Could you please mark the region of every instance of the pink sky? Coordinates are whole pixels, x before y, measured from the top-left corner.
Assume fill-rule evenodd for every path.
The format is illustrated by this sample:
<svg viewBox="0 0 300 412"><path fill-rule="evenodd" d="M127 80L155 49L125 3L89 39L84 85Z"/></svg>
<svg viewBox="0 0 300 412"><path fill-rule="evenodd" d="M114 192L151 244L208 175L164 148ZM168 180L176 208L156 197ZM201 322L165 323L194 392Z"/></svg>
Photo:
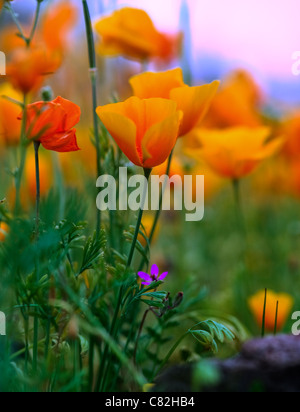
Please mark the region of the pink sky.
<svg viewBox="0 0 300 412"><path fill-rule="evenodd" d="M291 78L292 53L300 48L300 4L298 0L187 0L191 11L191 23L193 39L193 52L195 56L201 53L217 54L238 64L243 63L252 67L263 75L269 75L278 77ZM129 5L145 9L151 16L159 28L167 30L176 30L179 21L181 0L119 0L119 5Z"/></svg>

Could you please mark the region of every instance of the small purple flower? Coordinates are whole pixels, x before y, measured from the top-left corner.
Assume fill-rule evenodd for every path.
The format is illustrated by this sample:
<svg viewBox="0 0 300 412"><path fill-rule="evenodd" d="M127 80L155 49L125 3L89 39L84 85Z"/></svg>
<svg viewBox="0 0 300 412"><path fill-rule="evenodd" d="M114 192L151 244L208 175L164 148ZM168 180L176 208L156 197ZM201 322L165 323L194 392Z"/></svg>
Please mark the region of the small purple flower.
<svg viewBox="0 0 300 412"><path fill-rule="evenodd" d="M151 273L150 275L144 272L139 272L138 275L144 282L142 282L143 285L150 286L152 282L162 281L167 277L168 273L169 272L165 272L160 275L159 274L159 270L158 266L154 264L151 269Z"/></svg>

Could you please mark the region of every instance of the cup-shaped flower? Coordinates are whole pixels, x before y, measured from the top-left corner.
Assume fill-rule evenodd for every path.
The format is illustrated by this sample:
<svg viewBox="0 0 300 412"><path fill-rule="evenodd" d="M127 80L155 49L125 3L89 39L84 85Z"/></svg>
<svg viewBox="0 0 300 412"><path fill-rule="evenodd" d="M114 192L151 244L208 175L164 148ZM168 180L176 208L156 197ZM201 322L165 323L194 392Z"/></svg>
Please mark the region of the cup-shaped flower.
<svg viewBox="0 0 300 412"><path fill-rule="evenodd" d="M170 99L176 103L178 110L183 111L183 118L179 134L181 137L186 135L197 126L201 123L208 111L213 99L217 92L220 82L216 80L210 84L201 85L201 86L190 87L184 84L182 69L176 69L160 73L145 73L132 77L130 80L134 95L140 98L160 97Z"/></svg>
<svg viewBox="0 0 300 412"><path fill-rule="evenodd" d="M275 328L276 310L278 301L278 308L277 327L278 331L283 328L292 310L294 302L293 298L289 294L281 293L276 293L270 290L267 293L267 298L265 316L265 329L270 332L273 332ZM262 326L263 315L264 311L265 293L264 289L248 299L249 306L259 326Z"/></svg>
<svg viewBox="0 0 300 412"><path fill-rule="evenodd" d="M61 97L58 97L51 102L38 102L27 106L26 119L26 129L27 137L34 141L39 141L45 149L58 152L68 152L80 150L77 143L75 125L79 122L81 113L79 106Z"/></svg>
<svg viewBox="0 0 300 412"><path fill-rule="evenodd" d="M151 169L165 162L171 153L176 143L182 117L182 113L177 110L177 105L173 101L158 98L142 100L136 97L132 97L124 102L98 107L97 113L106 128L123 152L129 159L132 163L145 169Z"/></svg>
<svg viewBox="0 0 300 412"><path fill-rule="evenodd" d="M129 82L132 88L134 96L138 97L142 99L155 98L159 97L160 98L170 99L171 90L185 86L182 69L181 68L177 68L172 70L161 72L147 72L140 74L134 76L130 78Z"/></svg>
<svg viewBox="0 0 300 412"><path fill-rule="evenodd" d="M215 172L223 177L234 179L238 179L248 175L264 160L270 157L280 150L284 142L283 138L270 139L272 131L267 127L250 128L240 127L214 130L206 129L198 129L197 133L199 148L193 148L189 153L192 157L204 159L207 163Z"/></svg>
<svg viewBox="0 0 300 412"><path fill-rule="evenodd" d="M95 25L95 30L101 37L101 41L98 50L100 54L108 56L116 56L121 55L129 58L141 60L148 60L154 58L159 58L165 60L172 60L173 57L179 54L181 42L181 34L172 36L162 33L157 30L148 14L143 10L127 7L116 11L111 15L100 19Z"/></svg>

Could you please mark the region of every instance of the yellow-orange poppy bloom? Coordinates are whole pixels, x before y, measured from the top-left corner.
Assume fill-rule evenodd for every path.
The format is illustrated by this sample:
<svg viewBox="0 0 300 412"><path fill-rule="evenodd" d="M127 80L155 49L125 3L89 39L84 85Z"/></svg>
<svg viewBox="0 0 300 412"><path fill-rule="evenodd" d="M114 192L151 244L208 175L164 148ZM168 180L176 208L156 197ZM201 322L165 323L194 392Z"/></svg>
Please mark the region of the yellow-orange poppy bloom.
<svg viewBox="0 0 300 412"><path fill-rule="evenodd" d="M151 97L157 97L168 98L177 103L177 109L183 112L183 120L180 129L179 136L185 136L198 125L204 118L208 111L212 101L216 94L220 83L219 81L215 81L210 84L206 84L201 86L191 87L184 84L183 77L181 68L161 73L144 73L133 77L130 81L134 94L139 97L145 99Z"/></svg>
<svg viewBox="0 0 300 412"><path fill-rule="evenodd" d="M265 329L270 332L273 332L275 328L276 310L277 306L277 302L279 302L278 310L277 329L280 330L283 328L290 314L293 307L294 302L293 298L289 295L284 293L278 294L274 292L269 290L267 294L267 300L265 316ZM248 301L249 306L259 326L262 326L263 315L264 311L265 294L265 290L263 290L251 297Z"/></svg>
<svg viewBox="0 0 300 412"><path fill-rule="evenodd" d="M209 112L205 120L204 127L221 128L234 127L238 126L257 127L261 125L261 117L259 113L259 106L262 99L260 90L249 73L243 70L237 70L232 73L222 82L222 86L213 101Z"/></svg>
<svg viewBox="0 0 300 412"><path fill-rule="evenodd" d="M127 7L116 11L112 15L100 19L95 25L96 32L100 35L101 39L98 49L100 54L108 56L115 56L122 55L126 57L141 60L147 60L155 58L159 58L165 60L170 60L175 56L179 54L181 43L181 35L172 36L162 33L157 30L148 14L143 10Z"/></svg>
<svg viewBox="0 0 300 412"><path fill-rule="evenodd" d="M4 242L6 237L9 232L10 229L6 222L0 222L0 242Z"/></svg>
<svg viewBox="0 0 300 412"><path fill-rule="evenodd" d="M22 101L22 97L21 94L14 90L9 83L3 83L0 87L0 145L3 144L9 146L17 145L19 143L21 130L21 123L18 119L19 114L20 110L20 106L6 99L5 96L18 101Z"/></svg>
<svg viewBox="0 0 300 412"><path fill-rule="evenodd" d="M177 110L177 104L170 100L157 98L143 100L136 97L132 97L122 103L119 103L98 107L97 113L103 123L120 148L132 163L145 169L151 169L163 163L170 155L177 141L180 124L182 117L182 113Z"/></svg>
<svg viewBox="0 0 300 412"><path fill-rule="evenodd" d="M286 143L283 149L283 154L290 160L295 160L299 161L300 157L300 113L298 110L294 115L287 119L283 122L280 128L280 132L286 137Z"/></svg>
<svg viewBox="0 0 300 412"><path fill-rule="evenodd" d="M238 179L248 175L264 160L270 157L280 150L284 142L284 139L278 138L272 140L268 140L271 135L271 129L267 127L251 128L238 127L234 128L213 130L209 129L198 129L199 149L195 148L189 151L190 155L196 158L202 158L215 172L223 177L234 179Z"/></svg>
<svg viewBox="0 0 300 412"><path fill-rule="evenodd" d="M161 98L170 99L171 90L185 86L182 69L181 68L177 68L172 70L161 72L148 72L136 75L130 78L129 82L132 88L134 96L144 99L159 97Z"/></svg>

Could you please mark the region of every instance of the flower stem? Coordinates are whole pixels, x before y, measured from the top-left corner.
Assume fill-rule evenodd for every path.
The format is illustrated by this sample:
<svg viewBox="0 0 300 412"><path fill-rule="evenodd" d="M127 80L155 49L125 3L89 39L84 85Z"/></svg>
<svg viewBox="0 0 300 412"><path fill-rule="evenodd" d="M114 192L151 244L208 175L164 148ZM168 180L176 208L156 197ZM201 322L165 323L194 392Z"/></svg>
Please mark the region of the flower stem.
<svg viewBox="0 0 300 412"><path fill-rule="evenodd" d="M40 211L40 180L39 161L39 154L40 142L36 141L34 142L35 160L36 182L36 237L38 240L39 236L39 231Z"/></svg>
<svg viewBox="0 0 300 412"><path fill-rule="evenodd" d="M278 335L277 334L278 319L279 307L279 301L277 301L276 308L275 321L274 332L274 336Z"/></svg>
<svg viewBox="0 0 300 412"><path fill-rule="evenodd" d="M27 104L27 96L28 95L24 94L23 99L23 109L21 129L20 142L20 164L18 169L16 173L15 181L16 189L15 212L17 215L20 213L21 207L20 193L22 178L24 170L26 159L27 143L26 134L27 112L26 108Z"/></svg>
<svg viewBox="0 0 300 412"><path fill-rule="evenodd" d="M148 184L152 169L144 169L144 173L147 181L147 183L144 188L138 219L136 224L136 228L126 266L126 271L131 267L133 259L139 232L140 230L143 214L146 199L148 190ZM106 361L111 358L108 355L108 345L106 345L102 357L98 375L98 379L96 387L96 392L102 391L105 384L105 379L108 374L110 364ZM119 314L123 299L124 289L124 285L122 285L119 291L117 304L115 310L113 319L110 330L110 335L114 338L116 337L118 328L118 322ZM107 368L105 368L106 362L107 364Z"/></svg>
<svg viewBox="0 0 300 412"><path fill-rule="evenodd" d="M150 169L144 169L144 173L147 180L147 184L145 185L142 202L141 201L141 206L137 222L134 236L130 252L128 258L126 269L127 269L131 266L138 237L142 221L145 203L148 189L148 184L149 180L152 170Z"/></svg>
<svg viewBox="0 0 300 412"><path fill-rule="evenodd" d="M88 48L89 62L92 93L93 120L94 132L95 143L96 151L96 158L97 179L101 174L101 155L100 142L99 125L96 110L98 106L97 99L97 68L96 61L95 44L90 14L88 5L86 0L82 0L85 23L86 29L86 33ZM97 217L96 230L97 236L99 236L101 227L101 212L97 208Z"/></svg>
<svg viewBox="0 0 300 412"><path fill-rule="evenodd" d="M263 339L265 336L265 331L266 315L267 299L268 290L266 289L265 288L265 293L264 306L263 310L262 327L262 331L261 335Z"/></svg>
<svg viewBox="0 0 300 412"><path fill-rule="evenodd" d="M145 312L141 322L137 337L135 347L133 356L134 364L136 364L136 358L138 347L139 340L141 336L144 325L149 312L150 312L150 309L147 309Z"/></svg>
<svg viewBox="0 0 300 412"><path fill-rule="evenodd" d="M168 161L168 163L166 173L166 178L162 189L160 193L159 206L159 207L155 215L155 216L153 224L149 237L149 246L152 243L157 227L161 214L162 211L163 199L165 188L166 182L168 178L170 173L172 160L173 158L174 150L173 150L170 155ZM143 269L145 262L145 258L143 258L140 265L139 270L139 271L143 270Z"/></svg>

